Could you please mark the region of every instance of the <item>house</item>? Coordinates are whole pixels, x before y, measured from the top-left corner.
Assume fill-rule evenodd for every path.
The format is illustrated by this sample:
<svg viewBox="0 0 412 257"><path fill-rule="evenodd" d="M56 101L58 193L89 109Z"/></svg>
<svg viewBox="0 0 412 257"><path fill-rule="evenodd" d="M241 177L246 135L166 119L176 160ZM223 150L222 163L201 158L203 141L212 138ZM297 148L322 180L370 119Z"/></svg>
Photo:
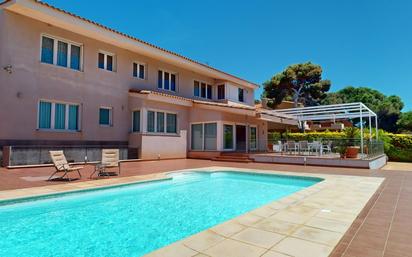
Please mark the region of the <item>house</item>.
<svg viewBox="0 0 412 257"><path fill-rule="evenodd" d="M89 159L94 155L92 150L104 147L117 147L123 149L122 158L137 159L154 159L196 157L211 158L223 151L244 151L266 149L267 141L267 129L270 124L296 124L296 120L276 115L254 106L254 92L260 86L256 84L104 26L40 1L32 0L8 0L0 4L0 121L0 144L3 148L3 161L7 167L14 164L35 164L48 161L36 149L71 147L78 150L73 151L73 161L81 161L89 148ZM20 163L12 156L17 152L26 159Z"/></svg>

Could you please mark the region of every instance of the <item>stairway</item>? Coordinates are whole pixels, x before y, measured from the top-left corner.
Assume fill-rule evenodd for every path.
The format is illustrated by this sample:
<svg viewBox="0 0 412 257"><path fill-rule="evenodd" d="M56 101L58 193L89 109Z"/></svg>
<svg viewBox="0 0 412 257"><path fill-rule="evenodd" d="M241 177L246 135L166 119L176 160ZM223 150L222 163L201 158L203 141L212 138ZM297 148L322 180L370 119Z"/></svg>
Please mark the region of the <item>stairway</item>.
<svg viewBox="0 0 412 257"><path fill-rule="evenodd" d="M249 154L245 153L237 152L223 152L218 156L214 157L212 160L216 161L220 161L235 162L248 163L253 162L253 160L249 158Z"/></svg>

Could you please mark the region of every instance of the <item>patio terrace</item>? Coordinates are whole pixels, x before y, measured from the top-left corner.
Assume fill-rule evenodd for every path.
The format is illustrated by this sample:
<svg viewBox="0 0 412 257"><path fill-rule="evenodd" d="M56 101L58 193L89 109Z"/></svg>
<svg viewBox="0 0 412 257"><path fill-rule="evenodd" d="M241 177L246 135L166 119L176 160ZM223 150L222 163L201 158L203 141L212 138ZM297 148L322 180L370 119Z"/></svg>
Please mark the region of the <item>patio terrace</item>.
<svg viewBox="0 0 412 257"><path fill-rule="evenodd" d="M412 251L412 247L409 242L412 229L411 215L412 211L410 204L412 200L412 172L412 167L406 165L390 164L383 170L366 170L308 166L280 165L257 163L233 163L183 159L178 160L131 162L122 164L122 173L119 179L126 179L131 176L153 174L173 170L216 166L240 168L269 170L290 171L300 173L312 173L384 177L385 181L356 219L330 256L407 256ZM88 175L94 168L90 164L85 170L82 180L69 183L63 182L47 182L43 179L52 172L52 167L17 169L0 169L0 190L0 198L17 192L30 193L40 189L44 186L59 186L66 188L79 188L84 182L109 184L114 179L88 179ZM19 191L7 189L24 189Z"/></svg>

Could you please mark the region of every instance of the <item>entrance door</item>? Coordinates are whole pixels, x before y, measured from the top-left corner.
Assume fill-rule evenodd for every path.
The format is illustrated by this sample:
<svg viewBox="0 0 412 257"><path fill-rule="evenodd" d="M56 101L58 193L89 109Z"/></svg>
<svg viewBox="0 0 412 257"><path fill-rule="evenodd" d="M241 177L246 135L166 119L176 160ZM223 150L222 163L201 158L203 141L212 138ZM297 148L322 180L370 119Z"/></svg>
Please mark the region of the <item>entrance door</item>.
<svg viewBox="0 0 412 257"><path fill-rule="evenodd" d="M246 126L240 125L236 125L236 151L239 151L246 152Z"/></svg>

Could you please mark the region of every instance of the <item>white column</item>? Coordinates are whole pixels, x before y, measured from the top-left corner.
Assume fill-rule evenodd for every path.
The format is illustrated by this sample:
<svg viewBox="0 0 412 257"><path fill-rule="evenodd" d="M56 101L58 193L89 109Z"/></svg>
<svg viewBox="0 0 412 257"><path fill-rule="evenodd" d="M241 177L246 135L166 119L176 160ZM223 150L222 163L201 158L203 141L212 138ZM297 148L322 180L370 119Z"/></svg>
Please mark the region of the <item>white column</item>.
<svg viewBox="0 0 412 257"><path fill-rule="evenodd" d="M361 135L361 151L362 155L364 153L364 149L363 134L363 121L362 110L362 106L360 106L360 126L361 130L360 128L361 132L360 131Z"/></svg>
<svg viewBox="0 0 412 257"><path fill-rule="evenodd" d="M369 112L369 140L372 140L372 130L371 132L372 127L371 120L371 116Z"/></svg>
<svg viewBox="0 0 412 257"><path fill-rule="evenodd" d="M217 124L217 150L219 151L223 151L223 123L222 121L218 121Z"/></svg>
<svg viewBox="0 0 412 257"><path fill-rule="evenodd" d="M375 117L375 122L376 136L376 140L378 140L378 118L376 114Z"/></svg>
<svg viewBox="0 0 412 257"><path fill-rule="evenodd" d="M142 108L141 111L142 120L141 121L141 132L146 133L147 131L147 110L146 108Z"/></svg>

